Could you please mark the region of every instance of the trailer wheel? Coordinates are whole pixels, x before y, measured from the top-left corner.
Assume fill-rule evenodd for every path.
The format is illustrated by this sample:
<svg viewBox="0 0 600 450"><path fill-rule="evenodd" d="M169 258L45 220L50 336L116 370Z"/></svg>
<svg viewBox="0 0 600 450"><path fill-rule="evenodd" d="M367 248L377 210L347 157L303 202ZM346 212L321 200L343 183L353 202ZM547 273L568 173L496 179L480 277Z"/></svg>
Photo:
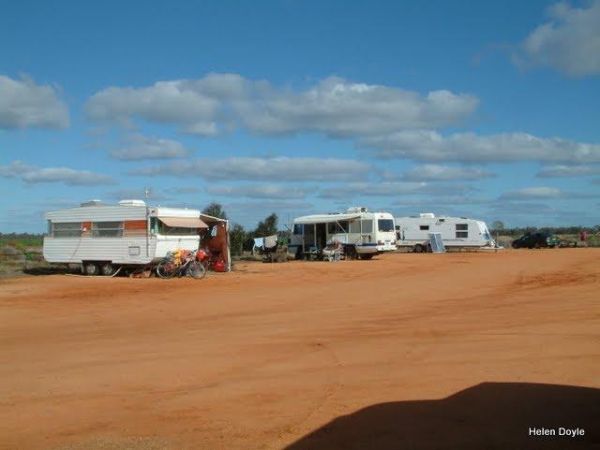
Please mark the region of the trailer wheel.
<svg viewBox="0 0 600 450"><path fill-rule="evenodd" d="M100 271L102 275L106 276L110 276L114 274L115 272L115 268L112 263L108 262L107 262L100 264Z"/></svg>
<svg viewBox="0 0 600 450"><path fill-rule="evenodd" d="M95 276L99 274L100 272L98 265L92 262L88 262L84 264L84 268L85 274L91 276Z"/></svg>
<svg viewBox="0 0 600 450"><path fill-rule="evenodd" d="M414 247L414 252L417 253L422 253L424 252L424 248L422 244L416 244Z"/></svg>

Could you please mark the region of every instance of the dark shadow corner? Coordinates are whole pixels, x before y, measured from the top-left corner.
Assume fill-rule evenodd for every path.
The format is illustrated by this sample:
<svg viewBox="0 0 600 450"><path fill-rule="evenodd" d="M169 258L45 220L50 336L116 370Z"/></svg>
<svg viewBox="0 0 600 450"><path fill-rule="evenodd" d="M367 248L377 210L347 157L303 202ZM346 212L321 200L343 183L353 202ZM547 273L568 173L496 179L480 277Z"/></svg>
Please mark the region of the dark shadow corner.
<svg viewBox="0 0 600 450"><path fill-rule="evenodd" d="M443 399L384 403L367 407L348 415L339 417L288 446L287 450L378 449L436 450L443 449L470 450L581 449L600 449L600 389L571 386L525 383L482 383ZM561 427L565 429L583 429L586 434L573 436L559 435ZM530 428L554 430L555 435L530 435Z"/></svg>

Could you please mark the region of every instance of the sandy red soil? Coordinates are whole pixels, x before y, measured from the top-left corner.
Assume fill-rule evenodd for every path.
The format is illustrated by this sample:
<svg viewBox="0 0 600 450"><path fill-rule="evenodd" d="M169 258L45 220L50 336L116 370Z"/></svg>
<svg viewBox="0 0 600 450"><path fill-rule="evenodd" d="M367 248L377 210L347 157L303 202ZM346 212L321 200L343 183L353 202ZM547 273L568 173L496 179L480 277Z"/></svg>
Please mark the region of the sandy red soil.
<svg viewBox="0 0 600 450"><path fill-rule="evenodd" d="M502 386L494 401L481 400L477 407L484 413L503 403L499 416L511 417L510 408L529 397L516 388L528 383L595 388L584 392L575 411L590 414L580 402L597 399L600 386L600 251L595 248L452 254L389 254L370 261L292 262L285 264L240 263L232 274L212 274L204 280L104 279L61 275L24 277L0 280L0 446L11 448L197 448L224 449L281 448L296 442L295 448L349 447L348 435L358 447L389 447L405 438L368 428L399 417L411 427L412 448L442 448L428 424L450 420L445 415L459 415L471 399L490 394L489 386ZM403 412L374 409L374 419L351 421L345 431L335 419L392 402ZM465 433L484 433L492 444L494 423L471 425L479 414L471 408L461 423ZM479 385L449 413L434 401ZM572 412L572 426L590 419ZM302 439L319 428L323 432L311 441ZM574 389L556 397L568 402ZM419 441L418 426L424 427L425 435ZM598 443L589 427L587 437ZM498 442L485 448L503 448Z"/></svg>

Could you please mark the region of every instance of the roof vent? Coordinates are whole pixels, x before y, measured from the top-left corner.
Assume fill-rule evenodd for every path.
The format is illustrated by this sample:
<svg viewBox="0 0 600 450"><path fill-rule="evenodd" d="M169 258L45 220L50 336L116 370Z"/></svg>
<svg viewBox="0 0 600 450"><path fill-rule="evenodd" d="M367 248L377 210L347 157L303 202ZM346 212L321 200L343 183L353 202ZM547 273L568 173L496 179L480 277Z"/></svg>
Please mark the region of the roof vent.
<svg viewBox="0 0 600 450"><path fill-rule="evenodd" d="M146 206L146 204L143 200L131 199L127 199L117 202L121 206Z"/></svg>
<svg viewBox="0 0 600 450"><path fill-rule="evenodd" d="M433 213L422 213L418 216L421 218L435 218L435 214Z"/></svg>
<svg viewBox="0 0 600 450"><path fill-rule="evenodd" d="M81 203L80 206L82 207L97 206L102 205L102 201L97 199L93 199L95 200L91 200Z"/></svg>

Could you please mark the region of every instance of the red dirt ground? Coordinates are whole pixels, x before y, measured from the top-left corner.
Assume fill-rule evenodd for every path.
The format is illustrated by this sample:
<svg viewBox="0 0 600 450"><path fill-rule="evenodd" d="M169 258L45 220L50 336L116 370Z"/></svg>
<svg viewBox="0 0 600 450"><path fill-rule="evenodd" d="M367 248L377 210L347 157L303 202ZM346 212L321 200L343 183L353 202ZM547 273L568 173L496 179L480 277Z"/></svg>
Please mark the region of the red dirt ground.
<svg viewBox="0 0 600 450"><path fill-rule="evenodd" d="M232 274L210 274L205 280L103 279L56 275L0 279L0 447L83 449L92 448L178 448L243 449L284 447L339 417L379 403L440 399L484 382L531 383L600 388L600 251L595 248L452 254L387 254L371 261L295 262L284 264L240 263Z"/></svg>

